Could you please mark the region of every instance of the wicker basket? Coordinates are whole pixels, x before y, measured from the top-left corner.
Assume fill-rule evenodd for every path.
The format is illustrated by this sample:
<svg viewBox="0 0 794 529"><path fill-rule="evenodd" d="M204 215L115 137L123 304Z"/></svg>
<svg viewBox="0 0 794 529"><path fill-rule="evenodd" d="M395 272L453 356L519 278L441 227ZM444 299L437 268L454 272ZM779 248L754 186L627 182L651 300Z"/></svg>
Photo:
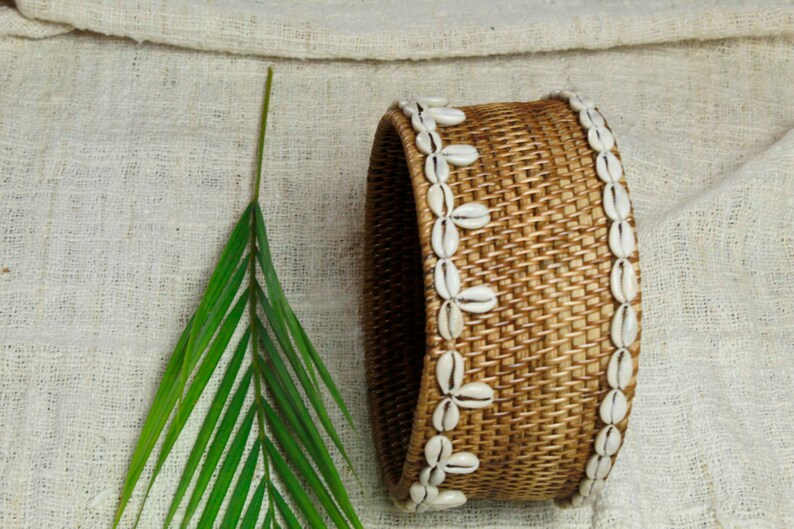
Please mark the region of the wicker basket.
<svg viewBox="0 0 794 529"><path fill-rule="evenodd" d="M485 282L498 294L498 306L484 314L467 315L466 325L453 346L466 360L465 381L484 381L494 389L493 405L466 411L449 437L456 452L469 451L479 457L479 468L469 475L447 474L444 487L461 491L470 499L527 500L569 500L577 490L593 451L594 438L604 424L599 416L599 404L610 389L606 379L607 365L615 348L610 339L610 321L618 305L610 291L610 270L615 259L607 242L610 223L602 207L604 184L596 174L595 155L577 113L564 100L550 99L532 102L485 104L461 108L467 119L442 131L444 144L467 144L476 147L480 157L471 165L452 169L448 182L458 203L474 200L487 206L491 219L485 227L462 232L455 258L463 288ZM451 346L436 332L441 301L434 288L434 266L437 260L431 247L431 230L436 219L424 199L430 186L423 171L426 156L416 148L416 133L409 118L395 106L382 117L375 136L368 176L366 219L365 337L370 411L378 457L389 492L398 503L406 500L425 463L424 445L436 433L431 418L442 396L434 372L439 356ZM625 394L630 404L635 384L636 366ZM629 349L634 361L639 353L638 339ZM627 417L615 426L625 433ZM639 272L636 251L629 258ZM631 304L639 312L639 297Z"/></svg>

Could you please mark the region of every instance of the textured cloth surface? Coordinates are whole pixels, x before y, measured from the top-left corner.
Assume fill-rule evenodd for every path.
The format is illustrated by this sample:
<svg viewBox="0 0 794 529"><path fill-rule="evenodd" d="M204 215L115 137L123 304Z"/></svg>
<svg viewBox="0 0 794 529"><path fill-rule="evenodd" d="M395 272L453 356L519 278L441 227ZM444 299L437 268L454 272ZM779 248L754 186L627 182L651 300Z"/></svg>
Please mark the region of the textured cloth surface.
<svg viewBox="0 0 794 529"><path fill-rule="evenodd" d="M41 21L27 18L21 14L12 6L6 2L0 1L0 36L8 36L30 38L43 38L57 35L69 32L73 29L68 25Z"/></svg>
<svg viewBox="0 0 794 529"><path fill-rule="evenodd" d="M744 36L791 34L794 26L794 5L791 1L769 0L723 0L719 2L694 0L602 0L596 3L579 0L464 0L416 1L384 0L377 2L334 0L304 2L248 0L202 2L198 0L16 0L22 12L32 17L72 24L80 29L202 49L303 58L407 59L489 55L536 51L554 51L575 48L592 49L690 39L710 39Z"/></svg>
<svg viewBox="0 0 794 529"><path fill-rule="evenodd" d="M366 492L351 488L366 527L761 528L794 527L794 246L794 45L780 8L759 6L754 19L783 25L775 36L764 23L746 25L748 36L702 42L670 42L682 36L674 32L651 43L606 48L423 61L299 60L215 53L76 32L34 40L69 28L26 20L10 7L0 8L0 447L0 525L4 528L109 527L132 451L166 361L190 312L194 309L219 251L250 195L257 122L267 65L276 69L262 197L276 259L286 289L348 400L360 432L343 432ZM598 101L618 139L634 204L641 257L644 315L640 372L628 436L604 494L593 507L562 511L550 503L472 503L458 510L415 517L395 511L380 484L367 420L359 301L365 179L374 128L391 99L408 94L445 94L458 105L533 99L557 87L575 87ZM158 527L191 443L180 443L152 493L141 527ZM19 0L28 16L51 13L50 19L83 25L62 15L74 1ZM118 27L118 2L83 2L94 9L95 32L112 34ZM562 34L560 43L547 36L543 50L577 47ZM153 33L170 31L166 20L147 28ZM387 20L382 39L397 39ZM579 43L598 42L598 36L583 34ZM315 8L329 13L338 8L326 3ZM686 38L715 37L691 31Z"/></svg>

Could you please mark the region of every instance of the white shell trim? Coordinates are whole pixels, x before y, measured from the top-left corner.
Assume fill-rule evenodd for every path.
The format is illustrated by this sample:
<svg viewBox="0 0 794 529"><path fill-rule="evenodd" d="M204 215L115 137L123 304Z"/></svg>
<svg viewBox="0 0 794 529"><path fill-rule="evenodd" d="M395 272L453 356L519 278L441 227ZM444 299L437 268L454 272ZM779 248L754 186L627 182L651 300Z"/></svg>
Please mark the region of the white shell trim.
<svg viewBox="0 0 794 529"><path fill-rule="evenodd" d="M639 323L632 303L638 294L638 287L636 273L629 259L635 250L636 244L633 230L627 220L631 212L631 205L627 191L620 183L623 173L622 164L613 151L615 144L614 136L592 100L570 91L564 90L552 92L543 98L564 100L578 114L579 122L585 130L589 145L596 153L596 172L600 180L604 182L603 203L604 213L610 221L608 243L611 253L616 257L610 277L610 287L613 297L620 304L613 314L611 322L611 339L616 349L612 354L607 369L607 380L610 390L599 405L599 416L605 425L597 434L594 444L594 453L587 462L584 478L580 481L578 490L569 501L575 507L592 502L605 485L605 480L612 467L612 458L617 452L622 442L622 436L617 426L628 414L628 401L623 391L628 387L634 374L634 362L628 349L637 339Z"/></svg>
<svg viewBox="0 0 794 529"><path fill-rule="evenodd" d="M474 146L462 144L444 145L438 128L460 124L466 119L462 110L449 107L447 99L439 97L420 97L397 102L397 107L408 117L416 134L416 148L425 155L424 172L426 179L432 184L426 195L428 207L436 218L431 234L431 247L437 258L434 270L434 287L442 302L438 315L438 332L443 339L453 342L463 333L465 313L481 314L491 311L497 304L497 295L488 285L476 285L462 290L460 273L453 260L460 243L459 229L479 229L490 223L490 212L483 203L470 202L456 206L453 192L449 184L450 166L461 167L472 165L480 155ZM451 348L441 355L436 364L436 378L443 397L433 413L432 424L438 434L428 439L424 449L427 466L421 470L419 480L411 485L409 499L399 504L405 511L416 512L453 508L465 504L467 498L460 490L438 489L448 474L467 474L476 471L480 463L476 455L469 452L453 452L452 443L445 434L457 428L462 409L485 408L494 402L494 390L483 381L464 383L465 360L459 352ZM603 128L604 121L594 108L584 111L581 118ZM596 137L597 141L608 142L611 135L607 130ZM613 163L605 165L604 171L615 171ZM629 243L621 238L616 243Z"/></svg>

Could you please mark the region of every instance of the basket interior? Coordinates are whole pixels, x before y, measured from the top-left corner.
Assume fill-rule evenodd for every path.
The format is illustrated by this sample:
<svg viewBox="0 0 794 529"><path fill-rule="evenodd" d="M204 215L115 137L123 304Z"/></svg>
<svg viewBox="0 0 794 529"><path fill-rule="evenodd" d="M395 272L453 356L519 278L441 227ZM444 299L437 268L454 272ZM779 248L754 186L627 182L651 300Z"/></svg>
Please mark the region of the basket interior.
<svg viewBox="0 0 794 529"><path fill-rule="evenodd" d="M392 125L383 119L378 127L368 174L366 216L364 299L364 325L368 378L368 399L376 449L387 485L392 489L399 482L409 443L413 416L417 401L426 346L425 323L425 306L422 258L413 189L400 137Z"/></svg>

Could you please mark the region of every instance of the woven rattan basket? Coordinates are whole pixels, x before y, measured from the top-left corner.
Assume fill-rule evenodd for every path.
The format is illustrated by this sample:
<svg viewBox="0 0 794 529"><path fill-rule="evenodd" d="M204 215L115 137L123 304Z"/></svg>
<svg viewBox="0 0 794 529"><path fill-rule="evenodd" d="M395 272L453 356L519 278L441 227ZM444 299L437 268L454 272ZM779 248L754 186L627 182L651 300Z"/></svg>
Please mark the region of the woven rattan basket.
<svg viewBox="0 0 794 529"><path fill-rule="evenodd" d="M437 434L432 415L444 397L437 381L437 364L442 353L454 347L465 360L464 382L482 381L494 389L491 406L466 410L448 434L454 453L468 452L477 456L479 468L468 474L448 473L439 489L454 489L470 499L571 501L587 477L587 466L594 453L594 440L605 424L599 414L599 405L610 390L606 371L616 346L610 338L612 320L618 305L609 285L615 256L609 250L610 219L604 213L604 182L597 173L596 151L574 103L559 95L541 101L485 104L460 108L466 119L438 130L444 143L474 146L480 156L470 165L452 168L447 182L457 204L475 201L486 206L491 220L483 227L461 231L455 259L462 289L485 283L496 293L497 305L488 312L468 314L460 336L450 342L437 333L442 302L433 283L437 260L431 240L437 218L425 199L432 184L425 175L426 154L417 148L417 131L423 128L395 105L381 119L375 135L368 175L366 213L365 337L370 411L379 463L391 496L402 506L414 493L412 485L419 483L426 460L426 443ZM629 406L634 393L639 339L629 346L630 383L623 390ZM446 105L443 100L420 103L415 113ZM614 425L623 437L629 414ZM638 253L627 256L638 274ZM630 303L639 315L639 296ZM583 110L599 112L585 100Z"/></svg>

